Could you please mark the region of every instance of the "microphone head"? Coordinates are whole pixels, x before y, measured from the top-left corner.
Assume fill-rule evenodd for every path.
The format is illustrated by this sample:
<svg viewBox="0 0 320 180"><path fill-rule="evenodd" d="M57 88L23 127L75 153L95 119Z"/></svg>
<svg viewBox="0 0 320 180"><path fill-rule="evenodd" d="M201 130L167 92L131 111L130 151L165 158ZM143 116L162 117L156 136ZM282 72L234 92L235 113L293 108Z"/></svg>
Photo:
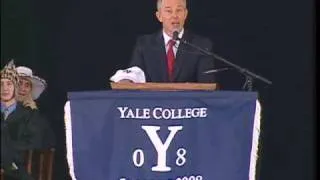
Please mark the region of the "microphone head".
<svg viewBox="0 0 320 180"><path fill-rule="evenodd" d="M178 31L174 31L173 34L172 39L176 41L177 40L179 40L179 36L178 38L179 32Z"/></svg>
<svg viewBox="0 0 320 180"><path fill-rule="evenodd" d="M215 73L225 71L231 69L229 68L225 67L227 68L214 69L203 72L205 74Z"/></svg>

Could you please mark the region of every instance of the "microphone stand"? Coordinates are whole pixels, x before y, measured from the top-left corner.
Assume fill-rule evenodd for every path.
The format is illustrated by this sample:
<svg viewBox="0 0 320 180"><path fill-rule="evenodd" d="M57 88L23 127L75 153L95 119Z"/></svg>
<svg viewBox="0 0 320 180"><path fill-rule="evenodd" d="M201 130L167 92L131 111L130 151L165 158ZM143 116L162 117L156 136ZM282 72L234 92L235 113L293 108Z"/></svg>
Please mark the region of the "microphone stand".
<svg viewBox="0 0 320 180"><path fill-rule="evenodd" d="M250 71L247 69L241 67L229 61L222 57L210 52L199 47L195 45L190 43L187 41L176 36L174 36L175 38L184 44L185 44L197 50L206 55L211 56L220 61L221 61L237 70L242 74L244 75L246 79L244 84L242 88L245 89L247 88L248 91L252 91L253 89L253 81L254 79L258 79L263 82L269 85L273 84L272 83L271 81Z"/></svg>

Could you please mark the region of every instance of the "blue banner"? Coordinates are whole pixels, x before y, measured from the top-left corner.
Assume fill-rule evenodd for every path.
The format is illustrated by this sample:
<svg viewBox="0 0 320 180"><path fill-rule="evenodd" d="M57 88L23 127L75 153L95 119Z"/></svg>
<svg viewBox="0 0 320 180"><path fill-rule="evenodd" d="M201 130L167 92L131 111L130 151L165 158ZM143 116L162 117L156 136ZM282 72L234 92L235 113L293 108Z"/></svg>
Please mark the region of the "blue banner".
<svg viewBox="0 0 320 180"><path fill-rule="evenodd" d="M67 94L69 99L65 107L65 120L66 128L68 161L72 178L79 180L243 180L254 179L260 124L260 113L256 92L205 92L201 91L171 92L116 91L102 91L100 92L75 92Z"/></svg>

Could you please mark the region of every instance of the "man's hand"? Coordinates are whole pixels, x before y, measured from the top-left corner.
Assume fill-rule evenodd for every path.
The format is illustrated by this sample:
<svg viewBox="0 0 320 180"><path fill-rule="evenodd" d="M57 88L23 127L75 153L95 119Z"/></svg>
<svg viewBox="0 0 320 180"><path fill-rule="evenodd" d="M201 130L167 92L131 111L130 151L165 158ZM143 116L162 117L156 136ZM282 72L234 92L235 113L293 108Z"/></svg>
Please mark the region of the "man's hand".
<svg viewBox="0 0 320 180"><path fill-rule="evenodd" d="M22 102L25 107L28 107L32 109L32 110L37 109L38 109L38 108L35 101L33 100L31 96L29 96L25 98Z"/></svg>

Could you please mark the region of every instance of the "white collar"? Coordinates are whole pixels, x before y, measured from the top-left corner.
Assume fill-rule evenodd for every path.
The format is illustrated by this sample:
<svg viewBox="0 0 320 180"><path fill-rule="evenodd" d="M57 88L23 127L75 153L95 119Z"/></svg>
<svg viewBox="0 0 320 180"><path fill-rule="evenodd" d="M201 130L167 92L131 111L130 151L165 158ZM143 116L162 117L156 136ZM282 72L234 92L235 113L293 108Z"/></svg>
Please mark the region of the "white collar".
<svg viewBox="0 0 320 180"><path fill-rule="evenodd" d="M165 45L169 44L167 43L173 38L168 35L163 31L163 34ZM182 29L179 33L178 37L181 38L182 38L182 37L184 33L184 29ZM178 41L176 41L176 45L179 45L180 42Z"/></svg>

